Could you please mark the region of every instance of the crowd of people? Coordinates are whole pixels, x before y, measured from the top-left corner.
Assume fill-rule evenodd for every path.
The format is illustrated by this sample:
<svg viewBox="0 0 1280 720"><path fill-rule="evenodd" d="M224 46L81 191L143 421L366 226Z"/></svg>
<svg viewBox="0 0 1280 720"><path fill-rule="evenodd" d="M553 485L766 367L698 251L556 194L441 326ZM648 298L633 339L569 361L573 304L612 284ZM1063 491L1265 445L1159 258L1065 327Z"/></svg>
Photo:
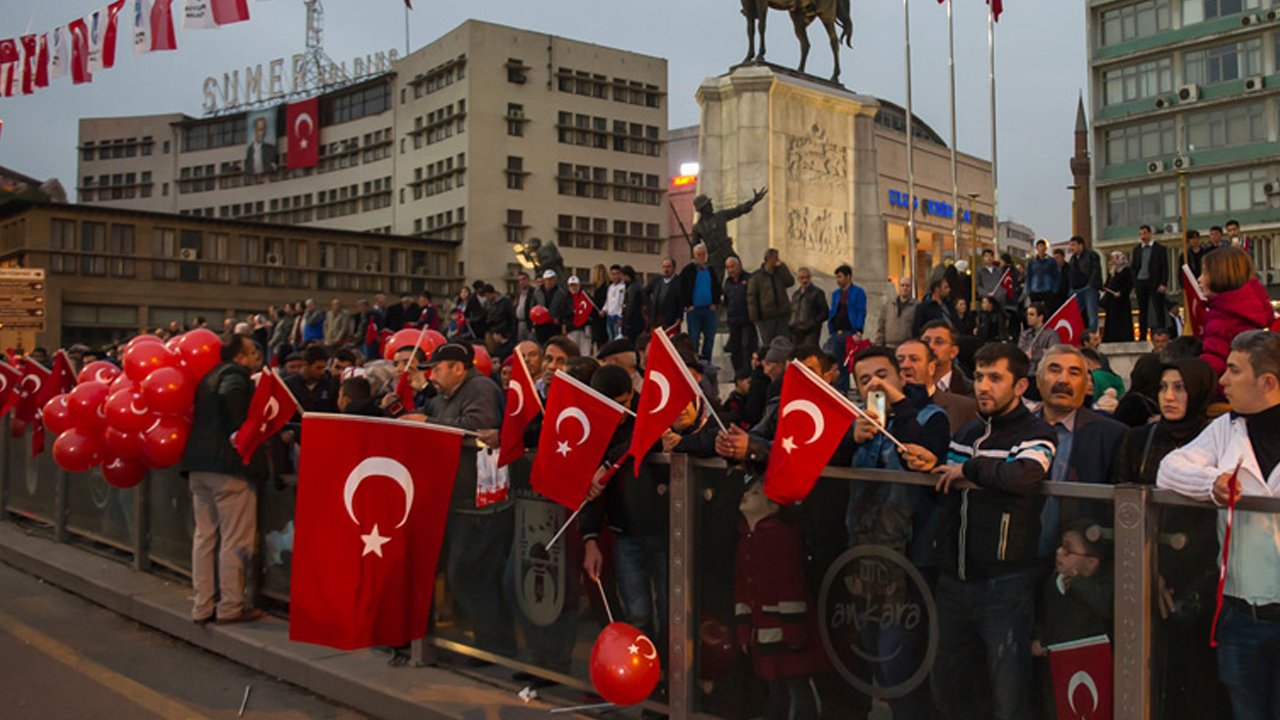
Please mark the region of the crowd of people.
<svg viewBox="0 0 1280 720"><path fill-rule="evenodd" d="M1225 506L1237 495L1270 495L1280 488L1280 338L1247 252L1227 239L1192 256L1209 304L1202 335L1170 337L1166 313L1167 254L1144 240L1128 257L1113 253L1105 284L1099 256L1077 237L1069 242L1070 258L1050 256L1046 242L1016 271L988 252L972 279L959 263L939 268L920 300L905 277L868 329L867 295L842 264L830 294L814 286L810 269L791 270L772 248L750 274L737 256L712 269L701 245L681 270L670 258L647 286L630 267L595 268L589 291L577 277L520 275L514 297L480 283L462 290L451 307L438 307L428 293L389 306L381 295L348 314L337 302L326 312L310 301L227 327L222 364L200 384L185 468L197 500L195 621L253 619L234 580L252 546L252 511L232 481L253 482L225 438L243 419L251 389L242 379L266 362L278 364L303 411L343 412L439 423L479 433L479 445L465 448L453 495L443 560L447 586L483 650L514 657L519 619L507 576L515 523L512 502L479 503L477 454L499 442L504 393L517 354L544 398L560 370L628 408L637 407L652 334L665 331L708 401L692 403L651 451L726 459L729 480L708 487L701 532L700 616L729 628L765 689L767 717L817 718L822 701L839 696L817 632L814 601L829 567L850 548L874 546L894 551L921 574L937 604L937 626L862 632L863 657L895 657L870 667L877 687L911 686L888 702L896 718L1053 718L1053 695L1045 657L1055 644L1113 632L1108 505L1043 495L1046 483L1153 484ZM1159 552L1158 718L1226 717L1228 704L1237 718L1277 717L1276 668L1280 662L1280 521L1266 513L1237 513L1216 652L1209 647L1219 541L1216 514L1190 509L1161 515L1161 532L1186 536L1185 550L1162 545ZM599 471L575 527L573 556L587 577L608 576L622 604L617 615L666 646L668 525L665 466L626 459L611 476ZM821 478L803 504L781 508L761 490L777 429L784 372L796 361L866 407L828 464L832 466L935 473L937 487ZM881 564L848 585L859 605L919 599L902 575ZM1139 299L1138 327L1152 345L1124 382L1100 348L1104 339L1134 339L1127 307L1130 282ZM1069 292L1078 296L1090 332L1083 347L1062 344L1044 322ZM450 340L425 358L411 345L380 350L381 330L438 327ZM739 706L750 697L703 678L709 710ZM561 638L534 659L559 671L570 665L573 639ZM722 397L712 350L726 337L733 390ZM631 420L616 428L605 460L621 462L630 443ZM923 661L929 631L938 635L929 683L908 683ZM215 591L212 537L221 533L221 586ZM494 359L491 374L476 368L477 344ZM968 282L976 282L979 309L967 308ZM537 448L539 421L525 434L525 448Z"/></svg>

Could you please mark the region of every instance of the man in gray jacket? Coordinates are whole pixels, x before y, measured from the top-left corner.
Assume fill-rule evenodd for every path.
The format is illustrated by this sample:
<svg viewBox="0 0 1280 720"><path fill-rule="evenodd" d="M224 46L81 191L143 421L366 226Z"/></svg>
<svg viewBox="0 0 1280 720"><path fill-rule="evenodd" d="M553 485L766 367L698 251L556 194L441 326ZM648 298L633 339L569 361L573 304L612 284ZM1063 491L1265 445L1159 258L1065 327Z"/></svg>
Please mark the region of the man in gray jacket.
<svg viewBox="0 0 1280 720"><path fill-rule="evenodd" d="M894 347L912 337L912 328L917 301L913 294L913 279L909 276L903 276L897 283L897 296L886 301L878 318L874 344L878 346Z"/></svg>
<svg viewBox="0 0 1280 720"><path fill-rule="evenodd" d="M514 657L516 648L512 615L501 591L505 565L514 537L514 510L509 500L481 507L477 505L477 457L480 451L470 439L463 449L452 495L445 542L445 563L446 581L457 606L470 619L479 649ZM501 427L503 396L498 385L473 367L473 350L468 346L452 343L437 348L427 365L431 370L431 382L439 391L425 408L428 422L475 432L495 430Z"/></svg>
<svg viewBox="0 0 1280 720"><path fill-rule="evenodd" d="M767 346L775 336L788 334L788 322L792 310L786 290L796 284L790 269L780 260L777 248L769 248L765 253L761 268L748 280L747 299L750 318L757 325L760 346Z"/></svg>

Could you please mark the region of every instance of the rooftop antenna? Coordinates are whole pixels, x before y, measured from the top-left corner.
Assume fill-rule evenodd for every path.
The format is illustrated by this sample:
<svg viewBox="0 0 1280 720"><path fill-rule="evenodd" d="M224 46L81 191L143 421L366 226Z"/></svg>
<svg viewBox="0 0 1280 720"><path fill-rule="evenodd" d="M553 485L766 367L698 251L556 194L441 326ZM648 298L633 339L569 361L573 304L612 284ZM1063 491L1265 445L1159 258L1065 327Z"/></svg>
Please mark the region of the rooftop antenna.
<svg viewBox="0 0 1280 720"><path fill-rule="evenodd" d="M306 43L305 57L302 75L304 89L313 92L321 92L330 87L349 81L345 69L330 59L323 47L323 24L324 12L321 0L303 0L307 10Z"/></svg>

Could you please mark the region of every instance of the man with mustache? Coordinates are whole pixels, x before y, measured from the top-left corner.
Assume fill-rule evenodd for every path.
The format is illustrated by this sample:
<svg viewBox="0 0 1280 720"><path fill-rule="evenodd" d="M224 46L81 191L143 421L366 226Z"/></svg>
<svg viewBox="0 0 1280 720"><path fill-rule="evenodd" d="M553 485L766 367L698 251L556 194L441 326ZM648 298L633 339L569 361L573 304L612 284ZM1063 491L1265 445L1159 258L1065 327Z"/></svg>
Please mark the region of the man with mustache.
<svg viewBox="0 0 1280 720"><path fill-rule="evenodd" d="M1113 461L1126 430L1123 424L1094 412L1084 405L1089 383L1089 373L1085 357L1078 348L1058 343L1048 349L1037 367L1036 381L1042 401L1036 414L1055 430L1057 437L1057 450L1049 472L1049 481L1109 484ZM1060 541L1062 529L1082 514L1104 520L1107 507L1092 507L1086 503L1050 496L1046 500L1041 519L1041 534L1038 553L1047 560L1052 557Z"/></svg>

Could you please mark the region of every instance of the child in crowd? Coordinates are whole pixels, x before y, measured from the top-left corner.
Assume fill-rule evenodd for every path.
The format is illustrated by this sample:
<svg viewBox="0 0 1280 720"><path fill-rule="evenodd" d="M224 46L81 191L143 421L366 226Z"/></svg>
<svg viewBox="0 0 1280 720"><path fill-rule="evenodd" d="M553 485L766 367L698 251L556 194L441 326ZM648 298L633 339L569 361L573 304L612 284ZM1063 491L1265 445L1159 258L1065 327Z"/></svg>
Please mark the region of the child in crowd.
<svg viewBox="0 0 1280 720"><path fill-rule="evenodd" d="M799 532L777 517L782 506L766 498L761 480L754 480L745 490L739 506L742 517L735 566L735 600L738 645L750 658L755 675L769 684L768 708L764 716L770 720L808 720L817 718L819 703L811 676L823 668L823 655L805 574L803 543Z"/></svg>
<svg viewBox="0 0 1280 720"><path fill-rule="evenodd" d="M373 396L371 382L365 377L357 376L348 378L340 384L337 402L337 409L343 414L373 417L385 417L385 413L378 405Z"/></svg>
<svg viewBox="0 0 1280 720"><path fill-rule="evenodd" d="M736 425L745 430L749 430L750 426L745 419L747 397L751 384L752 370L748 368L742 368L735 372L734 379L734 389L723 403L724 415L722 419L727 425Z"/></svg>

